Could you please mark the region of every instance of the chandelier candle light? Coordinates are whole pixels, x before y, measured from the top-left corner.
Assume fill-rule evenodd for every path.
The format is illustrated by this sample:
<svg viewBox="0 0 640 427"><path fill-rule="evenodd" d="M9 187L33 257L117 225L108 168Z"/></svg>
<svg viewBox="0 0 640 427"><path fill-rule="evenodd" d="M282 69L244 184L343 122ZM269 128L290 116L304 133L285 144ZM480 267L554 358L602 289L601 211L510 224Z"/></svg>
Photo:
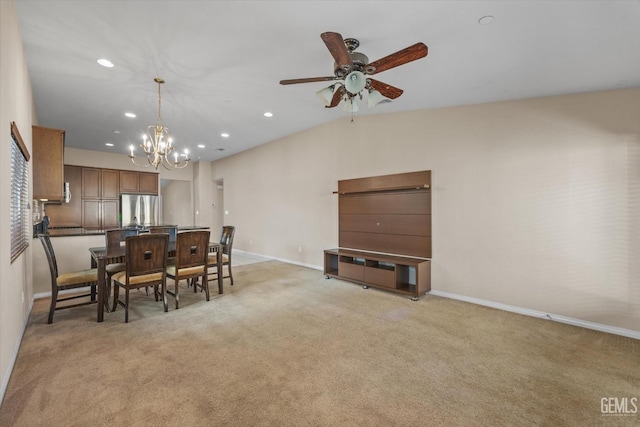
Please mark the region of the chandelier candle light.
<svg viewBox="0 0 640 427"><path fill-rule="evenodd" d="M174 152L173 140L171 136L168 128L163 125L161 114L161 85L166 82L160 78L153 79L158 85L158 119L156 124L148 126L147 133L143 135L143 141L140 146L147 157L148 164L140 164L136 162L134 152L134 145L130 146L130 157L133 163L138 166L145 167L153 166L156 170L160 164L167 169L173 169L183 168L187 166L190 160L187 149L182 156L178 152ZM173 159L169 158L173 151Z"/></svg>

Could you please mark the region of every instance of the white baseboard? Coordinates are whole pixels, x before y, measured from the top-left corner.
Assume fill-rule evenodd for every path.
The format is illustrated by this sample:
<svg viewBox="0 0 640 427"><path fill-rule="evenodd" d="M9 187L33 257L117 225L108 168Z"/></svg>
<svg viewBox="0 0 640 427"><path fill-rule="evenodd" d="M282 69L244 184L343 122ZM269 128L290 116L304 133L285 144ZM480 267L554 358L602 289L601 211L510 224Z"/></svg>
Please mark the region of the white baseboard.
<svg viewBox="0 0 640 427"><path fill-rule="evenodd" d="M636 339L640 339L640 331L631 330L582 320L529 309L466 296L442 291L432 290L429 294L442 297L458 300L520 314L543 319L555 321L571 325Z"/></svg>
<svg viewBox="0 0 640 427"><path fill-rule="evenodd" d="M19 338L16 343L10 362L5 373L3 381L0 387L0 404L1 404L5 395L12 372L15 365L23 337L27 327L29 318L33 307L34 299L31 299L24 319L22 329Z"/></svg>
<svg viewBox="0 0 640 427"><path fill-rule="evenodd" d="M287 259L267 256L259 254L241 250L233 249L233 253L240 254L247 257L260 259L265 260L274 260L305 267L323 271L323 267L315 265L302 263L295 261Z"/></svg>
<svg viewBox="0 0 640 427"><path fill-rule="evenodd" d="M555 321L571 325L627 337L640 340L640 331L631 330L568 317L510 305L442 291L432 290L429 294L472 303L497 309L538 318ZM233 252L242 254L249 257L259 258L267 260L275 260L318 270L324 271L322 266L306 264L286 259L274 257L270 257L245 251L233 249Z"/></svg>

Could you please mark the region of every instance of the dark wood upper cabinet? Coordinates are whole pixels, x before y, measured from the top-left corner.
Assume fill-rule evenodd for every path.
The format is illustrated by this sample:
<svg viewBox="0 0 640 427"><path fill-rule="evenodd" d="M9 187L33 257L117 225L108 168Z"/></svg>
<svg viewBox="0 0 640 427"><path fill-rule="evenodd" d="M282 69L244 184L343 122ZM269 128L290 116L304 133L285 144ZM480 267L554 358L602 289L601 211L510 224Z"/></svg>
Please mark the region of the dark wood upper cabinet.
<svg viewBox="0 0 640 427"><path fill-rule="evenodd" d="M65 131L56 129L33 126L32 131L33 186L33 198L36 199L54 201L62 201L64 197L64 149Z"/></svg>
<svg viewBox="0 0 640 427"><path fill-rule="evenodd" d="M97 199L101 197L101 170L97 168L90 168L82 167L82 198Z"/></svg>
<svg viewBox="0 0 640 427"><path fill-rule="evenodd" d="M82 197L81 193L82 185L82 166L64 165L64 181L69 183L71 195L69 203L51 204L46 204L46 214L50 217L50 226L78 227L82 227Z"/></svg>
<svg viewBox="0 0 640 427"><path fill-rule="evenodd" d="M119 170L103 169L101 171L101 197L104 199L119 199Z"/></svg>
<svg viewBox="0 0 640 427"><path fill-rule="evenodd" d="M137 193L139 190L139 172L127 171L119 171L119 184L121 193Z"/></svg>
<svg viewBox="0 0 640 427"><path fill-rule="evenodd" d="M131 193L154 194L158 194L158 174L154 173L129 171L120 171L120 193Z"/></svg>
<svg viewBox="0 0 640 427"><path fill-rule="evenodd" d="M150 194L158 194L158 174L153 173L139 172L139 189L141 193Z"/></svg>

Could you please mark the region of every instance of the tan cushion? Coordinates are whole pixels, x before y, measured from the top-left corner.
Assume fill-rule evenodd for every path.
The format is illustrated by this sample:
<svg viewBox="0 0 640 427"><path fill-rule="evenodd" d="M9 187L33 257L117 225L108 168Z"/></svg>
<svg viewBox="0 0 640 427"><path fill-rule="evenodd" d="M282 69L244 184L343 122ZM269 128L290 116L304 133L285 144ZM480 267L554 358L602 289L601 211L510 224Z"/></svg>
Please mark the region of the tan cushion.
<svg viewBox="0 0 640 427"><path fill-rule="evenodd" d="M162 272L157 272L159 273L154 273L130 277L129 284L134 285L161 280L162 280ZM122 284L126 284L126 271L122 271L117 273L113 276L113 280Z"/></svg>
<svg viewBox="0 0 640 427"><path fill-rule="evenodd" d="M105 269L107 273L111 275L118 272L123 271L127 268L125 263L113 263L115 264L110 264L106 265Z"/></svg>
<svg viewBox="0 0 640 427"><path fill-rule="evenodd" d="M93 282L97 282L97 269L94 268L75 272L70 272L61 274L57 276L56 282L57 286L65 286Z"/></svg>
<svg viewBox="0 0 640 427"><path fill-rule="evenodd" d="M178 270L178 276L181 277L194 275L199 274L201 275L204 274L204 266L196 266L194 267L183 268ZM167 267L167 275L172 277L176 277L176 265L171 265Z"/></svg>
<svg viewBox="0 0 640 427"><path fill-rule="evenodd" d="M216 265L217 263L217 257L216 253L210 253L208 256L208 260L207 262L209 266ZM224 254L222 256L222 262L224 263L228 263L229 261L228 255Z"/></svg>

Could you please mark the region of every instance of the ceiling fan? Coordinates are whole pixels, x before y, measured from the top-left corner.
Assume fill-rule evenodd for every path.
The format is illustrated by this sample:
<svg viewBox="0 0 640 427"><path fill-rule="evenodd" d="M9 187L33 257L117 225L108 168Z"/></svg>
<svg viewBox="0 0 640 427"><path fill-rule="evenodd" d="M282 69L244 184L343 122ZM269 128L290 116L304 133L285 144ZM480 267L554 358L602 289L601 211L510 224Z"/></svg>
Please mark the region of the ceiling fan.
<svg viewBox="0 0 640 427"><path fill-rule="evenodd" d="M420 42L384 57L373 62L369 62L367 56L359 52L355 52L360 43L357 39L351 38L343 39L340 33L330 32L321 33L322 39L335 61L334 66L334 76L280 80L281 85L327 81L339 81L334 84L317 92L318 96L324 101L326 109L337 106L341 100L345 100L345 111L357 111L357 104L353 103L355 96L362 100L362 92L366 89L369 95L369 106L395 99L402 94L403 90L369 77L381 72L416 60L427 56L428 50L427 46Z"/></svg>

